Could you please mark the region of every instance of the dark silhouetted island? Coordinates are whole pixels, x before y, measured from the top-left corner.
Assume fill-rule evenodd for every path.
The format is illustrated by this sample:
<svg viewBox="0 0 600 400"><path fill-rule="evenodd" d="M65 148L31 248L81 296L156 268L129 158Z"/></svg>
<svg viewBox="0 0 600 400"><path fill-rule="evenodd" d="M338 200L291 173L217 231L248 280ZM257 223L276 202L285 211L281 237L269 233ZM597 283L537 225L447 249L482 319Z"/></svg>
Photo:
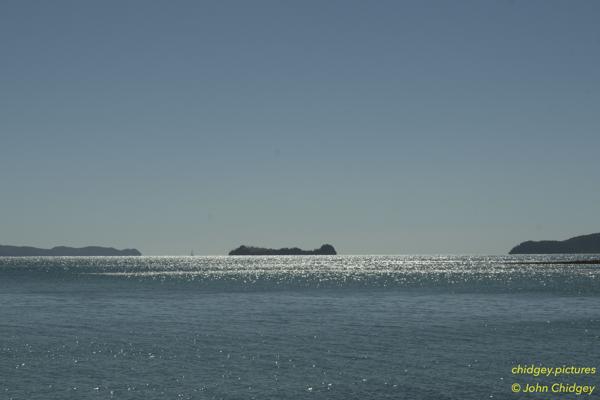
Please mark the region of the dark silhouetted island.
<svg viewBox="0 0 600 400"><path fill-rule="evenodd" d="M259 256L266 255L336 255L337 253L333 246L328 244L323 244L320 248L313 250L303 250L297 247L291 248L272 249L248 246L243 245L229 252L229 255Z"/></svg>
<svg viewBox="0 0 600 400"><path fill-rule="evenodd" d="M595 234L584 235L575 237L561 241L553 241L549 240L539 241L527 241L520 244L511 249L509 254L593 254L595 253L600 254L600 233L593 233Z"/></svg>
<svg viewBox="0 0 600 400"><path fill-rule="evenodd" d="M44 249L26 246L14 246L0 245L0 256L11 257L42 256L141 256L141 253L136 249L130 249L118 250L114 248L94 246L91 246L79 248L60 246L49 249Z"/></svg>

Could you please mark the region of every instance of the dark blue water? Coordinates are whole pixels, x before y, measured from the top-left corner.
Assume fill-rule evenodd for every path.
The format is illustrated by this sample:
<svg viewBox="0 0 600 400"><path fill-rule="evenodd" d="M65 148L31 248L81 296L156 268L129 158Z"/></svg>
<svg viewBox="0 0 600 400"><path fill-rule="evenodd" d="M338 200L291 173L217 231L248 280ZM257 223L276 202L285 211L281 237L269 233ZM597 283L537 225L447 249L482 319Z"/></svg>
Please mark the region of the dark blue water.
<svg viewBox="0 0 600 400"><path fill-rule="evenodd" d="M513 263L522 260L545 260L553 257L379 256L305 257L254 257L26 258L0 258L0 399L497 399L547 399L596 398L600 388L592 396L511 394L511 383L535 382L536 378L511 375L511 368L518 364L600 366L600 265L534 265ZM595 375L563 378L569 382L596 385L600 379Z"/></svg>

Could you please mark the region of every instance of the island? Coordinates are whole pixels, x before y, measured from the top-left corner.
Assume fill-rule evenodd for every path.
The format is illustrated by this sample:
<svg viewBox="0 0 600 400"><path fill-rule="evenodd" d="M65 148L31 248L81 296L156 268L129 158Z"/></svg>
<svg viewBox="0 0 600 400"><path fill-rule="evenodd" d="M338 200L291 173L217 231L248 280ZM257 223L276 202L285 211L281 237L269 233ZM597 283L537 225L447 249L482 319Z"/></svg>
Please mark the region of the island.
<svg viewBox="0 0 600 400"><path fill-rule="evenodd" d="M600 254L600 233L594 233L575 237L561 241L552 240L534 241L529 241L523 242L510 250L509 254Z"/></svg>
<svg viewBox="0 0 600 400"><path fill-rule="evenodd" d="M303 250L297 247L289 248L272 249L243 245L229 252L229 255L240 256L238 255L251 256L276 255L336 255L337 253L333 246L329 244L323 244L320 248L312 250Z"/></svg>
<svg viewBox="0 0 600 400"><path fill-rule="evenodd" d="M39 256L141 256L141 253L136 249L126 249L120 250L110 247L90 246L79 248L60 246L54 247L50 249L45 249L27 246L18 246L0 245L0 257L16 257Z"/></svg>

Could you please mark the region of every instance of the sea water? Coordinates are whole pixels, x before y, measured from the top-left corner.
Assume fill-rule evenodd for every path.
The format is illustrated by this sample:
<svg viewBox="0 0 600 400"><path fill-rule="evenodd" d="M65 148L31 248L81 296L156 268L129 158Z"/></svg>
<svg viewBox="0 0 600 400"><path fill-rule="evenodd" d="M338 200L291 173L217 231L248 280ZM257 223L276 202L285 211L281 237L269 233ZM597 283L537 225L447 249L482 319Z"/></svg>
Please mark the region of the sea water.
<svg viewBox="0 0 600 400"><path fill-rule="evenodd" d="M519 264L524 261L551 261L565 256L269 256L261 257L79 257L0 258L0 399L474 399L565 399L566 394L513 394L510 386L516 382L535 384L540 378L513 375L510 370L518 365L600 367L600 265ZM565 383L600 384L599 375L562 377Z"/></svg>

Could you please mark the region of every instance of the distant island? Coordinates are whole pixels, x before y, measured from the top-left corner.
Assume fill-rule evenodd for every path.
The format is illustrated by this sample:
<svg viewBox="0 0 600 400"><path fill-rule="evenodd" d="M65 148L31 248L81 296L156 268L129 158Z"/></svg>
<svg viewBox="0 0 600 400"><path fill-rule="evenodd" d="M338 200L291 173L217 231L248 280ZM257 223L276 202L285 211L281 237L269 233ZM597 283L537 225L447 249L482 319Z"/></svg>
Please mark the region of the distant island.
<svg viewBox="0 0 600 400"><path fill-rule="evenodd" d="M289 248L273 249L249 246L245 246L243 245L229 252L229 255L249 255L253 256L272 255L336 255L337 253L333 246L328 244L323 244L320 248L312 250L303 250L297 247Z"/></svg>
<svg viewBox="0 0 600 400"><path fill-rule="evenodd" d="M38 256L141 256L141 253L136 249L128 249L120 250L110 247L91 246L79 248L60 246L49 249L45 249L27 246L16 246L0 245L0 257L15 257Z"/></svg>
<svg viewBox="0 0 600 400"><path fill-rule="evenodd" d="M593 233L595 234L584 235L575 237L561 241L550 240L536 241L527 241L520 244L511 249L509 254L587 254L600 253L600 233Z"/></svg>

